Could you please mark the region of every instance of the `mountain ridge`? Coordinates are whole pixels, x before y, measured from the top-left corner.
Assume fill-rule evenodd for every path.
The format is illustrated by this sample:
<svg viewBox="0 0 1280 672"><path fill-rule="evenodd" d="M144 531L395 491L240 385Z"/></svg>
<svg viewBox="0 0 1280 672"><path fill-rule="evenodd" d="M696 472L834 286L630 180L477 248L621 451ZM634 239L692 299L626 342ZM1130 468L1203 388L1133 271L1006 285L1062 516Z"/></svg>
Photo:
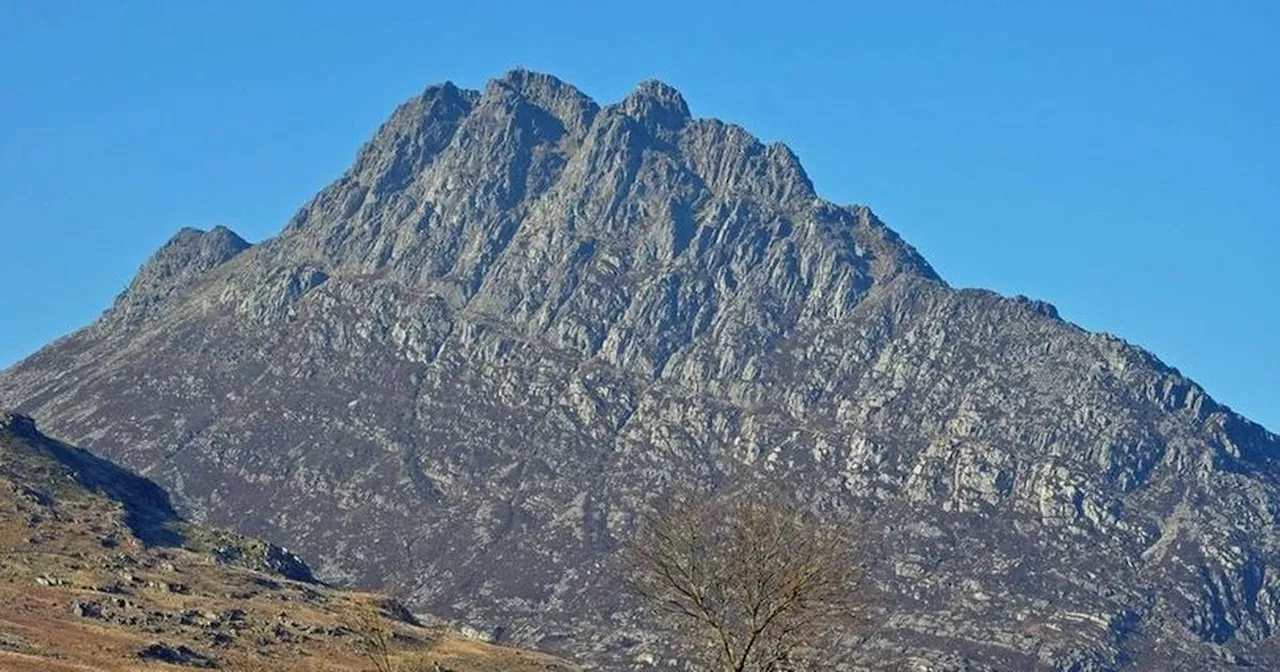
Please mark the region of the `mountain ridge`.
<svg viewBox="0 0 1280 672"><path fill-rule="evenodd" d="M921 255L863 206L836 206L818 197L794 154L722 121L692 118L678 91L644 83L618 103L601 106L554 77L515 70L478 92L436 85L397 108L337 180L319 192L274 237L209 265L137 322L101 321L0 374L0 398L164 482L192 516L231 522L303 550L328 579L387 586L413 603L522 643L561 648L606 669L625 669L659 651L658 638L617 588L610 557L640 510L668 486L692 479L715 482L749 474L793 484L803 503L835 521L866 524L878 553L869 571L881 627L859 644L864 663L1099 670L1134 664L1154 669L1174 655L1215 667L1230 659L1272 661L1280 611L1275 522L1280 515L1280 439L1209 398L1199 386L1139 347L1065 323L1050 304L948 286Z"/></svg>

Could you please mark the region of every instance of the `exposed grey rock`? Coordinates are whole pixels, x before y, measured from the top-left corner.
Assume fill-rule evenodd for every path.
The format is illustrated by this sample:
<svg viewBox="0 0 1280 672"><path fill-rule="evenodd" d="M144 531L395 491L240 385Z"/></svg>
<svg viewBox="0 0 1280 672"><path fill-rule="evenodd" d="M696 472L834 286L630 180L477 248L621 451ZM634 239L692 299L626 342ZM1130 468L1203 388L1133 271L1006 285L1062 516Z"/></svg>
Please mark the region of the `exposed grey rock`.
<svg viewBox="0 0 1280 672"><path fill-rule="evenodd" d="M227 227L217 226L207 232L193 228L183 228L151 257L141 268L125 292L117 298L112 308L102 319L103 325L120 327L120 323L136 322L162 310L167 299L197 283L207 271L227 261L251 246Z"/></svg>
<svg viewBox="0 0 1280 672"><path fill-rule="evenodd" d="M1064 323L1050 304L952 287L866 207L834 205L818 197L793 152L720 121L692 118L677 91L654 81L604 108L553 77L517 70L475 92L437 85L397 109L342 176L305 205L277 237L252 247L140 273L137 309L131 289L104 318L0 374L0 400L35 415L60 435L105 452L161 482L198 518L290 543L333 580L386 587L416 608L452 617L506 640L565 651L606 670L670 659L619 588L612 555L642 505L673 481L760 476L788 484L818 512L865 530L873 630L852 644L856 661L915 669L1164 669L1174 660L1197 669L1279 664L1274 633L1280 625L1280 439L1209 398L1200 387L1138 347Z"/></svg>
<svg viewBox="0 0 1280 672"><path fill-rule="evenodd" d="M103 617L102 605L96 602L78 601L74 601L71 605L72 613L76 616L81 618L98 619Z"/></svg>
<svg viewBox="0 0 1280 672"><path fill-rule="evenodd" d="M160 642L151 644L138 652L138 658L148 661L166 663L172 665L200 668L216 668L220 666L216 660L182 645L175 647Z"/></svg>

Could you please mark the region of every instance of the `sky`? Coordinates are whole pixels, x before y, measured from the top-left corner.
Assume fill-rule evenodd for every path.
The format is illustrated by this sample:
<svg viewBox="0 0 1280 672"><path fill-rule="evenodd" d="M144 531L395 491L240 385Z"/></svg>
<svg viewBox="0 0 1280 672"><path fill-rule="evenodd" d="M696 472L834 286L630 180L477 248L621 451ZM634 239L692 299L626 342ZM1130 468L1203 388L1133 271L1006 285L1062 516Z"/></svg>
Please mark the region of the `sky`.
<svg viewBox="0 0 1280 672"><path fill-rule="evenodd" d="M0 289L0 368L94 319L126 285L140 264L180 227L226 225L252 241L268 238L317 190L339 175L394 105L441 80L472 88L515 67L551 72L603 103L618 101L642 79L658 78L680 88L694 113L739 123L766 141L784 141L796 151L822 196L839 203L865 203L924 254L948 282L1048 300L1070 321L1138 343L1202 384L1212 396L1280 432L1280 94L1280 2L1159 2L688 2L239 2L0 0Z"/></svg>

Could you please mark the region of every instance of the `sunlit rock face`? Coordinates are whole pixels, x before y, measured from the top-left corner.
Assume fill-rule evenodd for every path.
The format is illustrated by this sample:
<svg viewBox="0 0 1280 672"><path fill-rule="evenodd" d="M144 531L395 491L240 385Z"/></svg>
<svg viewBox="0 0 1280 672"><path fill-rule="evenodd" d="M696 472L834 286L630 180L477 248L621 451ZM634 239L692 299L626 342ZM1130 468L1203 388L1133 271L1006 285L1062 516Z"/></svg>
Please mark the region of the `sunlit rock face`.
<svg viewBox="0 0 1280 672"><path fill-rule="evenodd" d="M949 287L914 250L865 208L824 202L787 146L762 144L740 127L691 115L677 90L648 81L619 103L601 106L555 77L517 70L476 91L436 85L399 107L341 177L305 205L276 237L251 247L226 230L179 233L100 320L0 374L0 398L66 439L87 443L164 484L189 515L285 543L331 580L388 588L417 606L513 641L564 651L605 670L664 659L659 639L622 593L612 558L639 508L672 482L763 477L787 487L832 521L857 526L865 544L871 633L850 643L853 661L931 669L1162 669L1177 660L1197 669L1277 664L1275 632L1280 625L1280 439L1209 398L1197 385L1135 346L1064 323L1049 304Z"/></svg>

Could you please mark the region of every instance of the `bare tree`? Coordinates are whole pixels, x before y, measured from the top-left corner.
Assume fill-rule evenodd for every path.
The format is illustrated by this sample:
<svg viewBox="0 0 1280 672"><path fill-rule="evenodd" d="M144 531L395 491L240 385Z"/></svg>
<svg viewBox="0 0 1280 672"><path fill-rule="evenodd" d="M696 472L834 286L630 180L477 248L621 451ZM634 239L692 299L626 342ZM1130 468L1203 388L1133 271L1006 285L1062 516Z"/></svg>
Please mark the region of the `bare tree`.
<svg viewBox="0 0 1280 672"><path fill-rule="evenodd" d="M780 672L815 663L821 647L831 636L850 632L857 626L854 565L850 542L837 526L821 523L804 514L785 497L736 496L684 491L668 497L665 506L643 518L636 535L624 553L632 590L655 609L709 669L725 672Z"/></svg>

